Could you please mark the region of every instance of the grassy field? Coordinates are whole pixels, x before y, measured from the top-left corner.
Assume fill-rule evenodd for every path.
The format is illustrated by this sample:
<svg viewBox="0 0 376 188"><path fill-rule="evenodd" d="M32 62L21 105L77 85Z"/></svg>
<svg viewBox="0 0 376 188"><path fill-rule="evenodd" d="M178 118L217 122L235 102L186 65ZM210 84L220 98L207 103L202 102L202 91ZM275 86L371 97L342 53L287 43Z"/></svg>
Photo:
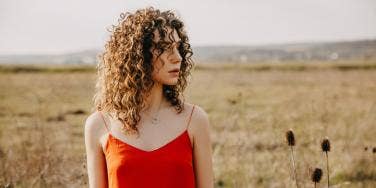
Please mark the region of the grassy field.
<svg viewBox="0 0 376 188"><path fill-rule="evenodd" d="M320 147L321 140L326 136L330 139L332 147L329 153L331 187L376 187L376 139L376 62L364 62L350 61L342 63L298 63L276 64L266 63L253 65L241 64L198 64L192 73L193 77L185 95L187 100L200 106L208 112L212 127L213 157L216 187L291 187L295 185L291 178L290 151L285 140L285 133L290 127L294 130L296 138L296 156L299 185L303 187L313 187L310 177L310 169L317 167L324 169L324 175L318 187L325 187L326 177L325 159ZM83 134L84 121L90 112L95 80L95 71L93 67L0 66L0 187L12 185L18 187L87 187L86 162Z"/></svg>

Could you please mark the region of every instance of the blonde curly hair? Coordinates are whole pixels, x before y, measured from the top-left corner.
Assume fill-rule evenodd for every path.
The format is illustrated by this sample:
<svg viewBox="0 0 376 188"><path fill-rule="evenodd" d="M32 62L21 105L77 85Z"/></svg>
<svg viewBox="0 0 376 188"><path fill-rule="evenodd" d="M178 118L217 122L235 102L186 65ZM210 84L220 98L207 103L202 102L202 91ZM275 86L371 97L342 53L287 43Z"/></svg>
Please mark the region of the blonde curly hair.
<svg viewBox="0 0 376 188"><path fill-rule="evenodd" d="M194 64L191 58L193 54L183 23L172 11L161 11L152 7L148 7L144 9L138 9L133 14L129 12L121 13L117 25L112 25L111 35L105 46L104 51L98 56L99 62L96 67L98 76L95 87L96 91L93 98L94 102L94 110L107 112L110 116L117 119L122 122L122 130L123 134L134 133L140 134L136 126L141 119L139 113L146 105L145 98L150 94L149 92L154 84L152 77L153 68L152 59L153 56L150 50L153 45L157 51L158 56L160 55L171 46L171 42L165 39L172 37L167 34L167 26L176 30L181 41L178 47L178 50L182 58L179 78L176 85L163 85L163 95L179 114L184 110L184 97L183 93L187 85L187 79ZM155 29L160 33L160 40L156 42L153 41ZM183 97L183 100L179 97Z"/></svg>

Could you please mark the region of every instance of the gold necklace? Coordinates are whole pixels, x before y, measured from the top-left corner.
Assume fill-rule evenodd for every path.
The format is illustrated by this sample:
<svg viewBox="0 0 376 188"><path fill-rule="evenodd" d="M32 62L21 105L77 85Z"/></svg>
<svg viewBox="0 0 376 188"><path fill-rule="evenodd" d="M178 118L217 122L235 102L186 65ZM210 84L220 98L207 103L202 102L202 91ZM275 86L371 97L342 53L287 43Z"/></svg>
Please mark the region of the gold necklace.
<svg viewBox="0 0 376 188"><path fill-rule="evenodd" d="M155 116L150 116L148 113L147 115L152 118L151 122L153 125L157 125L160 121L158 117L160 109L162 102L161 102L158 108L157 112Z"/></svg>

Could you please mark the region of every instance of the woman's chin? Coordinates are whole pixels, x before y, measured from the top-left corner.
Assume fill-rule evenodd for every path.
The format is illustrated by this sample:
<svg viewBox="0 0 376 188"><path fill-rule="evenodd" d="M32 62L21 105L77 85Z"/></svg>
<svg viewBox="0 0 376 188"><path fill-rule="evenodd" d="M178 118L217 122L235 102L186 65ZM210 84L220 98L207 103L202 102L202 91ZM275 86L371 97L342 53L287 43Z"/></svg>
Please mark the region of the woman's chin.
<svg viewBox="0 0 376 188"><path fill-rule="evenodd" d="M177 78L175 81L175 79L174 80L170 80L164 84L168 85L176 85L178 82Z"/></svg>

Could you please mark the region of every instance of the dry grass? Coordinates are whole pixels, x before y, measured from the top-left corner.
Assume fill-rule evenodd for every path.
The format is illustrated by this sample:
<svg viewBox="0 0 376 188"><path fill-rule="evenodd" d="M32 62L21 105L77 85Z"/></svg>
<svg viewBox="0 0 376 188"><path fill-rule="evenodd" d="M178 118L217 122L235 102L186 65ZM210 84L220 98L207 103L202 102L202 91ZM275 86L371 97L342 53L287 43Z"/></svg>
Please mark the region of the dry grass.
<svg viewBox="0 0 376 188"><path fill-rule="evenodd" d="M294 182L290 180L289 149L285 141L285 131L292 127L296 137L295 149L299 184L306 187L312 187L309 168L318 167L325 169L325 159L320 147L321 140L326 136L330 137L332 148L329 159L331 182L332 187L376 187L376 155L371 151L376 145L375 129L376 115L376 70L374 64L368 62L363 64L345 64L350 68L342 69L340 64L334 67L316 68L298 64L284 66L267 64L250 65L198 65L193 74L193 78L186 94L187 100L201 106L209 113L212 126L213 154L216 187L294 187ZM82 72L73 70L63 71L15 71L8 67L7 71L0 71L0 187L10 182L16 187L86 187L85 151L83 137L83 125L90 109L95 77L94 69L87 68ZM259 69L251 66L272 67ZM320 183L318 187L324 187L325 183Z"/></svg>

